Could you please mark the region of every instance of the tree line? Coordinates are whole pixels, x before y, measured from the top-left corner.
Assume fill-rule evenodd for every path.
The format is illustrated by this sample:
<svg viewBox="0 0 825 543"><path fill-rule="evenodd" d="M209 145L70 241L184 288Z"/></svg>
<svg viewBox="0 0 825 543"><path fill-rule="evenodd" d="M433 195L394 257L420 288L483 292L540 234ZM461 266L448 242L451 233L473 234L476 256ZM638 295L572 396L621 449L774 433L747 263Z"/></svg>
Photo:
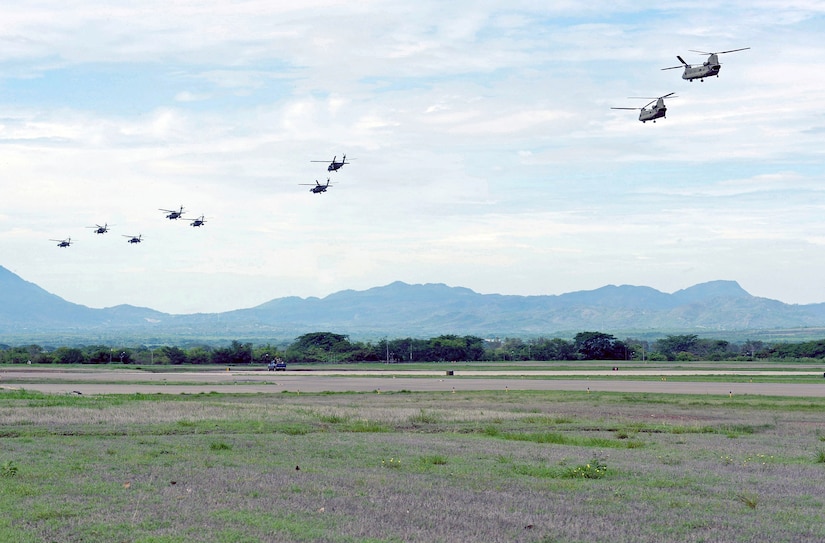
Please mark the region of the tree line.
<svg viewBox="0 0 825 543"><path fill-rule="evenodd" d="M375 362L396 363L474 361L575 361L579 360L656 361L724 360L825 358L825 339L794 343L750 341L735 343L717 339L704 339L692 334L667 336L652 342L629 338L621 340L608 333L589 331L576 334L572 340L557 338L520 338L486 339L475 336L443 335L428 339L384 339L374 342L351 341L347 335L324 332L306 333L287 346L257 345L235 341L224 347L197 345L187 347L167 346L113 347L105 345L96 345L47 349L37 345L19 346L0 345L0 364L122 364L145 365L164 364L241 365L264 364L277 359L292 363L342 363Z"/></svg>

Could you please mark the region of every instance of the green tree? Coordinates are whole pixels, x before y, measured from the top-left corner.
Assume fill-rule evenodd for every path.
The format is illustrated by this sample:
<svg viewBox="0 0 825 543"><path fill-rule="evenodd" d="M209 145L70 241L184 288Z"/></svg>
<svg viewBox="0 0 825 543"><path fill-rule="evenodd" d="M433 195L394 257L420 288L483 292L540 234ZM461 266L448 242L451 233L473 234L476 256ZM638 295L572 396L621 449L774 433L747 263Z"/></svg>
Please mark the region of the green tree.
<svg viewBox="0 0 825 543"><path fill-rule="evenodd" d="M182 349L178 347L174 346L164 346L159 349L160 353L167 358L170 364L175 365L179 365L184 364L188 362L188 357L186 352Z"/></svg>
<svg viewBox="0 0 825 543"><path fill-rule="evenodd" d="M533 342L531 348L534 360L572 360L576 359L576 348L572 342L559 338L548 339L546 338L539 338Z"/></svg>
<svg viewBox="0 0 825 543"><path fill-rule="evenodd" d="M579 358L586 360L622 360L626 359L628 351L624 343L619 340L612 335L599 332L579 332L574 338L574 346Z"/></svg>
<svg viewBox="0 0 825 543"><path fill-rule="evenodd" d="M693 334L686 335L670 335L665 338L657 340L654 344L654 350L662 354L669 360L675 360L678 353L683 352L693 353L698 341L698 336Z"/></svg>
<svg viewBox="0 0 825 543"><path fill-rule="evenodd" d="M241 343L234 339L228 347L215 349L212 354L212 363L220 365L235 365L250 364L253 362L252 357L252 343Z"/></svg>
<svg viewBox="0 0 825 543"><path fill-rule="evenodd" d="M324 332L307 333L299 337L290 345L285 353L285 357L288 362L345 362L350 361L352 353L359 348L351 343L346 335Z"/></svg>
<svg viewBox="0 0 825 543"><path fill-rule="evenodd" d="M195 346L187 349L187 358L190 364L206 365L211 363L212 359L212 348L207 346Z"/></svg>
<svg viewBox="0 0 825 543"><path fill-rule="evenodd" d="M82 350L78 348L60 347L54 351L54 357L57 363L62 364L81 364L85 363L85 358Z"/></svg>

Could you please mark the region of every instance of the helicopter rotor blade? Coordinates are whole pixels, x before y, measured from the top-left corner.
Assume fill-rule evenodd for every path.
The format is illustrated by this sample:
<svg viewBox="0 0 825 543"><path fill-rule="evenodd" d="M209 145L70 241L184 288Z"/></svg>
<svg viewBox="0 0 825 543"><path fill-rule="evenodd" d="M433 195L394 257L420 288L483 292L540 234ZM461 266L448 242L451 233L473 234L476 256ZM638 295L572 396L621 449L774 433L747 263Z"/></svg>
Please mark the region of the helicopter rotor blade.
<svg viewBox="0 0 825 543"><path fill-rule="evenodd" d="M698 53L703 55L722 54L740 51L747 50L751 48L749 47L744 47L746 48L742 48L717 52L707 52L696 50L689 50L692 52Z"/></svg>
<svg viewBox="0 0 825 543"><path fill-rule="evenodd" d="M638 110L641 108L622 107L612 107L609 109L620 110Z"/></svg>
<svg viewBox="0 0 825 543"><path fill-rule="evenodd" d="M663 68L660 70L666 70L684 68L688 68L692 66L683 60L681 56L677 55L677 59L682 63L682 65Z"/></svg>
<svg viewBox="0 0 825 543"><path fill-rule="evenodd" d="M673 95L675 95L675 91L665 95L656 97L638 97L640 96L627 97L630 99L638 99L657 100L660 98L677 97Z"/></svg>
<svg viewBox="0 0 825 543"><path fill-rule="evenodd" d="M751 48L749 47L744 47L746 48L742 48L731 50L723 51L716 53L718 54L722 54L740 51L747 50Z"/></svg>

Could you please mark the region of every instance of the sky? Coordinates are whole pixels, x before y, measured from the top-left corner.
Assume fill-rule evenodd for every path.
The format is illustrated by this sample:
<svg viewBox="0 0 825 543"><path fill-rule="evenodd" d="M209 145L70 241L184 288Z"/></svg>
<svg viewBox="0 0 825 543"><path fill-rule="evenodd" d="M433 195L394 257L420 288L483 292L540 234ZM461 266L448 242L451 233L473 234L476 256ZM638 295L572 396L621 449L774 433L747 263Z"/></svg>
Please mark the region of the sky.
<svg viewBox="0 0 825 543"><path fill-rule="evenodd" d="M241 309L285 296L322 297L345 289L364 290L398 281L462 286L483 294L550 295L628 283L673 292L708 280L734 280L753 295L798 304L825 302L825 69L825 1L789 0L630 2L463 1L211 0L0 2L0 265L68 301L98 308L129 304L177 314ZM682 80L677 55L694 65L708 58L691 50L710 52L751 48L720 56L721 73L703 82ZM639 107L670 92L667 118L641 124L637 112L610 107ZM182 207L187 218L206 217L203 228L166 218L162 210ZM330 174L324 162L345 154L350 164ZM333 184L325 194L312 194L308 185L328 180ZM112 226L107 234L94 234L95 224ZM144 242L131 245L125 237L141 234ZM60 249L54 241L67 238L74 244Z"/></svg>

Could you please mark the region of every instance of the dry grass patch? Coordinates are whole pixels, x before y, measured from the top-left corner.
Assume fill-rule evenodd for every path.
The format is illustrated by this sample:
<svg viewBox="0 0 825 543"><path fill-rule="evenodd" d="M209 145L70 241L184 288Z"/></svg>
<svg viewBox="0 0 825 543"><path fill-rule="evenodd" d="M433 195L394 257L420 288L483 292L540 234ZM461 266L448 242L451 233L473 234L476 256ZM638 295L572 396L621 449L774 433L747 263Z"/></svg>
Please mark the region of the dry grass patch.
<svg viewBox="0 0 825 543"><path fill-rule="evenodd" d="M824 469L818 455L825 426L820 410L810 409L806 402L762 399L756 407L750 399L722 405L696 397L676 398L618 394L510 393L323 394L218 395L100 398L0 395L1 464L16 468L14 476L0 477L0 541L135 542L313 541L516 542L566 541L656 543L664 541L825 541Z"/></svg>

